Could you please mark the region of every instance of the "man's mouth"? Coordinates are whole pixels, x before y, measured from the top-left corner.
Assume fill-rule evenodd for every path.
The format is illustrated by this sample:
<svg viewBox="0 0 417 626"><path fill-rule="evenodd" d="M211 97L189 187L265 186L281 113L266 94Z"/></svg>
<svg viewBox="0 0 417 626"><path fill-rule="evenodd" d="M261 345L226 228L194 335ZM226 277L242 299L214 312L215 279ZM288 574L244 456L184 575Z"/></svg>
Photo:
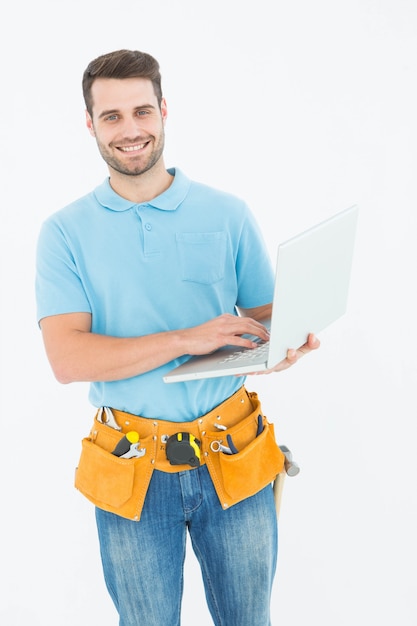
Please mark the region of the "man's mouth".
<svg viewBox="0 0 417 626"><path fill-rule="evenodd" d="M131 146L119 146L121 147L117 148L123 152L133 152L141 150L146 146L148 142L145 142L145 143L133 145Z"/></svg>

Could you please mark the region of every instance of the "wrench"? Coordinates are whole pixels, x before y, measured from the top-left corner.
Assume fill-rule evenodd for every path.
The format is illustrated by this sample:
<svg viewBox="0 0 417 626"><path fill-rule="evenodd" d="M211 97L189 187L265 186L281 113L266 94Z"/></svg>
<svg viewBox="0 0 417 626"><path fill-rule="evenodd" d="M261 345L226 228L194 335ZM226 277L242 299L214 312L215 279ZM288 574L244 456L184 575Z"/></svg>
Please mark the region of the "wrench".
<svg viewBox="0 0 417 626"><path fill-rule="evenodd" d="M140 443L132 443L129 450L124 454L119 457L120 458L139 458L143 456L146 452L146 448L143 448L139 449Z"/></svg>

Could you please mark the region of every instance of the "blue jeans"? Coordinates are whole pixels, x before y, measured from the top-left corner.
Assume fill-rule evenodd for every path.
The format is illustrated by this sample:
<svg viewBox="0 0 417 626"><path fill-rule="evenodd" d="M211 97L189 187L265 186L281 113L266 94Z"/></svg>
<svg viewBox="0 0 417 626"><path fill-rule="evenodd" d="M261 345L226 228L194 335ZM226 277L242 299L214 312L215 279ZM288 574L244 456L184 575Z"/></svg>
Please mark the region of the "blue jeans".
<svg viewBox="0 0 417 626"><path fill-rule="evenodd" d="M135 522L96 508L96 516L105 581L120 617L119 626L179 626L183 583L183 565L185 556L186 534L188 528L194 552L201 566L208 606L215 626L270 626L270 598L277 558L277 522L272 489L270 485L255 495L225 510L221 507L206 466L170 474L154 470L140 521Z"/></svg>

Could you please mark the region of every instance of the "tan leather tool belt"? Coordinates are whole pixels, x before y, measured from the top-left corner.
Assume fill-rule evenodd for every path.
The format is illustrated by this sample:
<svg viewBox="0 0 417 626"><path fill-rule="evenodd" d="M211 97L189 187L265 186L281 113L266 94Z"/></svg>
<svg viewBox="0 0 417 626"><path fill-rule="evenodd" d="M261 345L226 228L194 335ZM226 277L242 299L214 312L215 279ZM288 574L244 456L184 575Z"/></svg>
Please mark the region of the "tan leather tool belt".
<svg viewBox="0 0 417 626"><path fill-rule="evenodd" d="M171 473L188 470L193 472L196 468L186 464L171 465L166 453L167 440L178 433L188 433L198 441L199 465L206 463L221 505L225 509L254 494L274 480L283 467L285 458L275 441L273 424L269 423L263 413L256 393L249 392L243 387L233 395L208 413L190 422L176 422L140 417L113 409L98 409L89 436L83 439L81 455L75 477L75 486L92 502L98 507L135 521L139 520L148 487L154 469ZM117 446L127 451L125 455L117 456L113 453ZM135 439L129 434L134 433Z"/></svg>

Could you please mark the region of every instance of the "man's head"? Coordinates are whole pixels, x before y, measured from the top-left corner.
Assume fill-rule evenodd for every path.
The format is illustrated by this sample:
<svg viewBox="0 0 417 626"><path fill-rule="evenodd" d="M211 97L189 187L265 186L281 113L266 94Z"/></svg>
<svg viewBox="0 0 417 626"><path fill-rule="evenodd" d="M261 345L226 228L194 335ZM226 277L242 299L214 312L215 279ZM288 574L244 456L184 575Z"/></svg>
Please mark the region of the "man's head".
<svg viewBox="0 0 417 626"><path fill-rule="evenodd" d="M83 81L83 92L86 105L86 121L90 134L95 137L100 152L110 169L111 178L118 175L136 177L151 171L166 174L162 158L164 146L164 127L167 116L166 102L162 95L159 63L150 55L139 51L120 50L103 55L92 61L84 72Z"/></svg>
<svg viewBox="0 0 417 626"><path fill-rule="evenodd" d="M145 52L126 50L123 49L102 55L90 62L84 73L82 83L83 94L86 108L92 118L93 101L91 89L95 80L99 78L111 78L115 79L136 78L143 78L151 81L159 106L161 106L162 97L161 78L159 65L155 58Z"/></svg>

